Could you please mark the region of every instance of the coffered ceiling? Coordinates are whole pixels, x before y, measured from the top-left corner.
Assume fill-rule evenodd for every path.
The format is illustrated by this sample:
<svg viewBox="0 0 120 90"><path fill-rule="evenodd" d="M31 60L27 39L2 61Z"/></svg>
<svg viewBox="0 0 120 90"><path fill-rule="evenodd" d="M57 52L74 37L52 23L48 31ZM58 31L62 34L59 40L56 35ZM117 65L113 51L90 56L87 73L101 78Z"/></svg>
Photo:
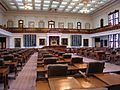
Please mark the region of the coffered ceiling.
<svg viewBox="0 0 120 90"><path fill-rule="evenodd" d="M88 14L93 12L99 8L103 6L113 0L3 0L3 1L7 6L7 8L8 6L10 10L28 10L43 11L58 12L64 12L79 13L84 13Z"/></svg>

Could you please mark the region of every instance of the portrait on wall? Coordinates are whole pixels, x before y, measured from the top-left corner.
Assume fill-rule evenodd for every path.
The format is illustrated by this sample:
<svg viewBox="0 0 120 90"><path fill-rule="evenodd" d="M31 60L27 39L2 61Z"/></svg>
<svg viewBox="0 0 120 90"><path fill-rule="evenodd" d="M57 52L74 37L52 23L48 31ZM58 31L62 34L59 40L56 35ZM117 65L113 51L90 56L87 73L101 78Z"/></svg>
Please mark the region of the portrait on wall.
<svg viewBox="0 0 120 90"><path fill-rule="evenodd" d="M62 40L62 45L68 45L68 38L62 38L62 39L61 42Z"/></svg>
<svg viewBox="0 0 120 90"><path fill-rule="evenodd" d="M21 47L21 38L14 38L15 47Z"/></svg>
<svg viewBox="0 0 120 90"><path fill-rule="evenodd" d="M45 39L39 39L39 45L45 45Z"/></svg>

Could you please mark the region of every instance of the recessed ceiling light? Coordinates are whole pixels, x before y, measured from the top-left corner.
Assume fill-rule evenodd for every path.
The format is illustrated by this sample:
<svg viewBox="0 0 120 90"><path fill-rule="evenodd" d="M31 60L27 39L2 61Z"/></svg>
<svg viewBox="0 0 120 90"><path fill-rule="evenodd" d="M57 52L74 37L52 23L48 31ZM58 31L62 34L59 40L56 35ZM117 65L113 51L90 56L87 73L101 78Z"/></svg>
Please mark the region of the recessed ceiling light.
<svg viewBox="0 0 120 90"><path fill-rule="evenodd" d="M79 6L83 6L84 4L83 3L79 3Z"/></svg>
<svg viewBox="0 0 120 90"><path fill-rule="evenodd" d="M48 1L44 1L44 3L50 3L50 1L46 0Z"/></svg>
<svg viewBox="0 0 120 90"><path fill-rule="evenodd" d="M53 4L59 4L59 2L55 1L53 1Z"/></svg>
<svg viewBox="0 0 120 90"><path fill-rule="evenodd" d="M40 0L35 0L35 2L40 3L42 1Z"/></svg>
<svg viewBox="0 0 120 90"><path fill-rule="evenodd" d="M75 5L75 3L73 2L71 3L69 4L71 5Z"/></svg>
<svg viewBox="0 0 120 90"><path fill-rule="evenodd" d="M15 0L18 2L22 2L24 0Z"/></svg>
<svg viewBox="0 0 120 90"><path fill-rule="evenodd" d="M11 5L14 5L15 3L10 2Z"/></svg>
<svg viewBox="0 0 120 90"><path fill-rule="evenodd" d="M25 5L22 3L18 3L18 5Z"/></svg>
<svg viewBox="0 0 120 90"><path fill-rule="evenodd" d="M63 2L60 4L65 4L63 5L67 4L67 2Z"/></svg>
<svg viewBox="0 0 120 90"><path fill-rule="evenodd" d="M43 4L44 7L49 7L49 4Z"/></svg>
<svg viewBox="0 0 120 90"><path fill-rule="evenodd" d="M80 1L78 0L71 0L74 2Z"/></svg>
<svg viewBox="0 0 120 90"><path fill-rule="evenodd" d="M68 8L72 8L72 6L68 6Z"/></svg>

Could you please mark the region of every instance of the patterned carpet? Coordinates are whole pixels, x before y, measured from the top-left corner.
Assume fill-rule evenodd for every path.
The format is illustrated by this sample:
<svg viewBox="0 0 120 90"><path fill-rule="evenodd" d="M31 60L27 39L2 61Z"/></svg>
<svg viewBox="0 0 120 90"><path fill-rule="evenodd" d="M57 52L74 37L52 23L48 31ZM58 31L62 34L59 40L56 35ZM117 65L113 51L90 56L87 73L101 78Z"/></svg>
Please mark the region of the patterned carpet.
<svg viewBox="0 0 120 90"><path fill-rule="evenodd" d="M37 53L33 54L29 60L23 68L22 71L19 72L18 75L15 80L10 81L10 89L8 90L34 90L35 88L36 74L37 59Z"/></svg>

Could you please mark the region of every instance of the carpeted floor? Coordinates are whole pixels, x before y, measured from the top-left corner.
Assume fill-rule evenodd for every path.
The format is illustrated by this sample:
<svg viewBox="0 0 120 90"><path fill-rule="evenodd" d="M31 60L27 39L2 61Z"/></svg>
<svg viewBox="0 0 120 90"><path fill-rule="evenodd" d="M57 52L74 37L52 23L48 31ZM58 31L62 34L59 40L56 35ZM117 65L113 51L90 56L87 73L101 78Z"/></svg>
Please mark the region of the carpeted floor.
<svg viewBox="0 0 120 90"><path fill-rule="evenodd" d="M15 80L9 80L9 84L10 86L9 90L35 90L36 76L37 61L37 57L38 55L36 52L35 55L34 53L23 68L22 71L19 72L18 75ZM120 71L120 66L108 63L106 63L105 66L104 72L111 72ZM84 62L87 62L85 63L90 62L95 62L96 60L84 57L83 58ZM1 88L3 88L3 84L2 86L0 85L0 90L4 90L2 89ZM74 55L76 54L72 55L72 57L78 56L79 55Z"/></svg>
<svg viewBox="0 0 120 90"><path fill-rule="evenodd" d="M36 73L37 59L37 53L35 53L35 55L34 53L23 68L22 71L19 72L18 75L15 80L10 81L10 89L8 90L34 90L35 86L36 77Z"/></svg>

